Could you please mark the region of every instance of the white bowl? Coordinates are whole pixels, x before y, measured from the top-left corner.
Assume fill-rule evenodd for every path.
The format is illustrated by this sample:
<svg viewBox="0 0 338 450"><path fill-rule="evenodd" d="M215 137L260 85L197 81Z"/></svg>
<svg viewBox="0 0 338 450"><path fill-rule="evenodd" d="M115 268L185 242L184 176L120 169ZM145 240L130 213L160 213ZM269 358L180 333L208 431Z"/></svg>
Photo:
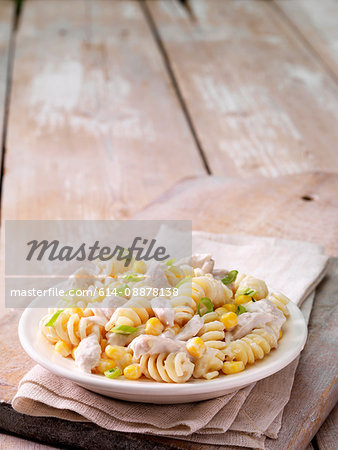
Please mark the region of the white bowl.
<svg viewBox="0 0 338 450"><path fill-rule="evenodd" d="M243 372L231 375L221 375L217 378L212 380L194 380L181 384L174 384L161 383L148 380L143 380L134 381L122 379L108 379L101 375L87 374L80 371L71 358L64 358L53 351L53 346L40 335L39 328L40 319L47 313L47 308L27 308L22 315L19 325L19 337L23 347L30 357L39 364L53 373L70 380L83 387L94 392L118 399L137 402L164 404L169 404L199 401L214 398L237 390L271 375L281 370L295 359L302 350L305 344L307 335L307 327L303 315L297 306L290 302L289 306L290 316L283 328L283 336L279 343L279 347L271 351L265 358L246 368Z"/></svg>

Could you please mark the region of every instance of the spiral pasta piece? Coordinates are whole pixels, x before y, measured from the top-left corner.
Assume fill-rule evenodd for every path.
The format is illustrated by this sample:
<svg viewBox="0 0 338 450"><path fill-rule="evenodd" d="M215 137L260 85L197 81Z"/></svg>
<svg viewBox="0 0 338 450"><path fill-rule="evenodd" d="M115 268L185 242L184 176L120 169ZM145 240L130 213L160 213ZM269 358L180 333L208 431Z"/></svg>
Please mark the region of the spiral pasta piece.
<svg viewBox="0 0 338 450"><path fill-rule="evenodd" d="M201 358L196 359L195 364L195 368L193 374L193 378L201 378L210 379L214 378L218 376L223 364L224 358L224 354L219 350L212 348L208 347L207 350Z"/></svg>
<svg viewBox="0 0 338 450"><path fill-rule="evenodd" d="M140 357L140 365L142 373L148 378L159 382L163 381L168 383L172 382L181 383L185 382L191 378L195 367L185 352L179 352L175 353L171 353L167 354L163 353L150 355L146 354Z"/></svg>
<svg viewBox="0 0 338 450"><path fill-rule="evenodd" d="M55 312L49 313L42 319L40 326L41 331L48 341L54 344L58 341L61 340L76 347L80 342L80 341L91 334L96 334L100 339L102 326L101 328L99 324L95 323L95 319L92 315L85 317L79 308L77 312L75 312L71 309L62 311L57 318L53 326L45 326Z"/></svg>
<svg viewBox="0 0 338 450"><path fill-rule="evenodd" d="M242 361L244 365L253 364L256 360L261 359L273 349L277 346L277 340L275 336L264 328L253 329L251 333L240 339L230 342L227 346L224 352L227 360L231 360Z"/></svg>
<svg viewBox="0 0 338 450"><path fill-rule="evenodd" d="M137 327L143 324L147 321L150 316L148 313L146 308L138 307L134 308L128 307L121 307L116 309L116 310L104 328L108 331L114 326L126 325L132 327Z"/></svg>
<svg viewBox="0 0 338 450"><path fill-rule="evenodd" d="M203 295L200 295L198 301L203 297L208 297L216 308L221 306L229 302L232 296L232 291L225 285L221 281L216 279L210 274L207 274L199 277L193 277L192 282L192 289L195 290L197 285L200 288L199 293L201 294L201 290L203 291Z"/></svg>
<svg viewBox="0 0 338 450"><path fill-rule="evenodd" d="M247 288L255 289L256 293L254 296L254 300L259 300L265 298L268 294L268 289L266 284L264 281L252 276L244 276L246 277L242 278L238 285L238 289Z"/></svg>
<svg viewBox="0 0 338 450"><path fill-rule="evenodd" d="M270 292L272 293L268 296L268 300L275 304L278 309L282 311L285 317L288 318L289 316L289 311L287 305L290 302L289 298L280 292Z"/></svg>
<svg viewBox="0 0 338 450"><path fill-rule="evenodd" d="M198 333L198 335L205 343L208 347L220 350L222 350L225 348L226 344L224 340L225 335L224 332L224 327L223 323L219 320L219 316L214 312L204 314L203 318L205 323Z"/></svg>

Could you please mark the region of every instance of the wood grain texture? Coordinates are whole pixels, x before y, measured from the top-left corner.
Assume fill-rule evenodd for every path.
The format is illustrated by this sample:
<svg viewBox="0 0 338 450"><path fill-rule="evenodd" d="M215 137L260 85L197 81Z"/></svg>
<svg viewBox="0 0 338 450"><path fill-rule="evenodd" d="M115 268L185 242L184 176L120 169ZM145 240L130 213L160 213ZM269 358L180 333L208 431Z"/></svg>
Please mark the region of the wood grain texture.
<svg viewBox="0 0 338 450"><path fill-rule="evenodd" d="M0 144L2 147L3 139L4 124L5 110L5 104L7 89L7 76L9 57L11 33L12 29L13 21L14 7L14 3L9 0L4 0L0 2Z"/></svg>
<svg viewBox="0 0 338 450"><path fill-rule="evenodd" d="M336 76L338 76L338 29L337 25L338 9L338 3L334 0L322 0L319 2L315 0L275 0L275 2L282 11L287 15L289 19L295 26L308 42L309 46L313 47L314 49Z"/></svg>
<svg viewBox="0 0 338 450"><path fill-rule="evenodd" d="M338 406L336 406L321 427L316 435L316 439L319 450L336 450L338 443Z"/></svg>
<svg viewBox="0 0 338 450"><path fill-rule="evenodd" d="M52 0L29 0L24 2L16 43L16 52L12 88L4 182L3 219L103 219L124 218L147 203L184 176L205 173L200 157L175 95L160 54L138 3L133 1L76 1L76 7L73 2Z"/></svg>
<svg viewBox="0 0 338 450"><path fill-rule="evenodd" d="M192 15L175 0L150 1L146 3L155 22L182 92L213 174L245 177L249 175L275 176L314 170L338 171L338 155L336 151L338 108L338 87L326 72L278 9L269 1L242 1L194 0L190 2Z"/></svg>
<svg viewBox="0 0 338 450"><path fill-rule="evenodd" d="M152 204L135 216L141 219L147 218L163 219L167 218L192 220L194 229L219 233L224 232L238 234L250 234L310 241L324 246L328 254L338 256L338 230L336 226L338 219L338 175L325 173L308 173L299 175L286 176L272 179L262 178L248 178L244 180L221 177L205 177L188 180L178 184Z"/></svg>

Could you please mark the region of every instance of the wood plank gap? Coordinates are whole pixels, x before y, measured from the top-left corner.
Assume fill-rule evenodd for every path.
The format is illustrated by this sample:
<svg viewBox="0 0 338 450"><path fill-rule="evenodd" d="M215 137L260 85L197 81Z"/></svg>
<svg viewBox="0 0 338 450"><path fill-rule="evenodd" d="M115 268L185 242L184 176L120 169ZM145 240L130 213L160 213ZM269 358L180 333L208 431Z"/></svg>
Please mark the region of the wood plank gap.
<svg viewBox="0 0 338 450"><path fill-rule="evenodd" d="M298 27L283 10L274 0L268 3L274 8L286 25L297 35L299 39L307 49L314 59L322 65L324 69L334 82L338 85L338 77L334 70L332 70L330 66L316 49Z"/></svg>
<svg viewBox="0 0 338 450"><path fill-rule="evenodd" d="M2 197L3 189L4 167L6 152L6 143L8 123L9 118L10 96L12 84L12 76L14 64L16 32L18 28L19 21L21 10L23 0L15 0L15 8L13 8L12 26L10 36L8 57L6 75L6 94L4 104L4 116L2 126L1 154L0 169L0 221L2 216Z"/></svg>
<svg viewBox="0 0 338 450"><path fill-rule="evenodd" d="M163 58L166 69L173 85L173 87L181 107L188 125L193 137L202 160L205 168L208 174L212 174L208 160L203 149L197 132L186 103L184 99L180 88L177 80L174 73L168 54L162 41L161 37L153 17L148 7L144 1L140 0L139 3L152 34L161 54Z"/></svg>

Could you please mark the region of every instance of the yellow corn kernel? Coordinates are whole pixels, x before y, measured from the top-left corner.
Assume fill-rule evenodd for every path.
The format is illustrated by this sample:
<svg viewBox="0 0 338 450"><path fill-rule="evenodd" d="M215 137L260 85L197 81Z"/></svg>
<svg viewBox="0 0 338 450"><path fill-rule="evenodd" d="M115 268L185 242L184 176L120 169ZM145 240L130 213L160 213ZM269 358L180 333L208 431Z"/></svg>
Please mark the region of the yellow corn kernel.
<svg viewBox="0 0 338 450"><path fill-rule="evenodd" d="M227 361L223 363L222 369L223 373L227 375L237 373L243 371L245 367L243 361Z"/></svg>
<svg viewBox="0 0 338 450"><path fill-rule="evenodd" d="M223 324L226 330L230 330L237 325L238 321L238 316L233 312L229 312L224 314L221 316L221 321Z"/></svg>
<svg viewBox="0 0 338 450"><path fill-rule="evenodd" d="M144 261L135 261L133 268L133 269L136 273L145 274L147 269L147 266Z"/></svg>
<svg viewBox="0 0 338 450"><path fill-rule="evenodd" d="M137 364L133 364L126 367L125 367L123 372L125 377L128 379L133 380L139 379L142 375L141 369L139 365Z"/></svg>
<svg viewBox="0 0 338 450"><path fill-rule="evenodd" d="M225 304L222 306L216 309L215 312L220 316L228 312L235 312L236 310L236 305L234 304L232 304L228 303L230 304Z"/></svg>
<svg viewBox="0 0 338 450"><path fill-rule="evenodd" d="M101 348L102 352L104 352L106 347L107 347L108 343L107 339L102 339L100 343Z"/></svg>
<svg viewBox="0 0 338 450"><path fill-rule="evenodd" d="M74 360L75 360L75 352L78 347L79 346L75 346L72 350L71 355Z"/></svg>
<svg viewBox="0 0 338 450"><path fill-rule="evenodd" d="M164 329L164 327L160 320L158 318L154 317L151 318L147 320L145 327L145 333L149 335L153 335L156 336L160 335Z"/></svg>
<svg viewBox="0 0 338 450"><path fill-rule="evenodd" d="M283 335L282 330L280 330L278 339L279 341L282 337L282 333Z"/></svg>
<svg viewBox="0 0 338 450"><path fill-rule="evenodd" d="M250 296L248 295L240 295L234 299L236 300L234 301L235 305L238 305L248 303L252 301Z"/></svg>
<svg viewBox="0 0 338 450"><path fill-rule="evenodd" d="M201 358L205 352L206 350L206 345L204 341L200 338L199 337L195 337L188 340L186 346L187 350L189 354L196 358Z"/></svg>
<svg viewBox="0 0 338 450"><path fill-rule="evenodd" d="M125 354L129 351L125 348L121 346L113 345L107 345L105 349L105 353L109 358L113 359L118 360L122 359Z"/></svg>
<svg viewBox="0 0 338 450"><path fill-rule="evenodd" d="M59 340L55 345L55 351L61 355L61 356L66 357L70 355L72 350L71 345L70 345L66 342L62 340Z"/></svg>
<svg viewBox="0 0 338 450"><path fill-rule="evenodd" d="M132 355L129 353L125 353L125 354L122 358L118 360L118 364L122 369L122 370L126 367L132 363Z"/></svg>
<svg viewBox="0 0 338 450"><path fill-rule="evenodd" d="M227 311L228 312L235 312L236 310L236 305L234 304L232 304L228 303L230 304L226 304L223 306Z"/></svg>
<svg viewBox="0 0 338 450"><path fill-rule="evenodd" d="M99 373L100 374L104 374L105 371L117 367L115 360L103 358L104 359L101 359L99 363L95 368L95 372Z"/></svg>

